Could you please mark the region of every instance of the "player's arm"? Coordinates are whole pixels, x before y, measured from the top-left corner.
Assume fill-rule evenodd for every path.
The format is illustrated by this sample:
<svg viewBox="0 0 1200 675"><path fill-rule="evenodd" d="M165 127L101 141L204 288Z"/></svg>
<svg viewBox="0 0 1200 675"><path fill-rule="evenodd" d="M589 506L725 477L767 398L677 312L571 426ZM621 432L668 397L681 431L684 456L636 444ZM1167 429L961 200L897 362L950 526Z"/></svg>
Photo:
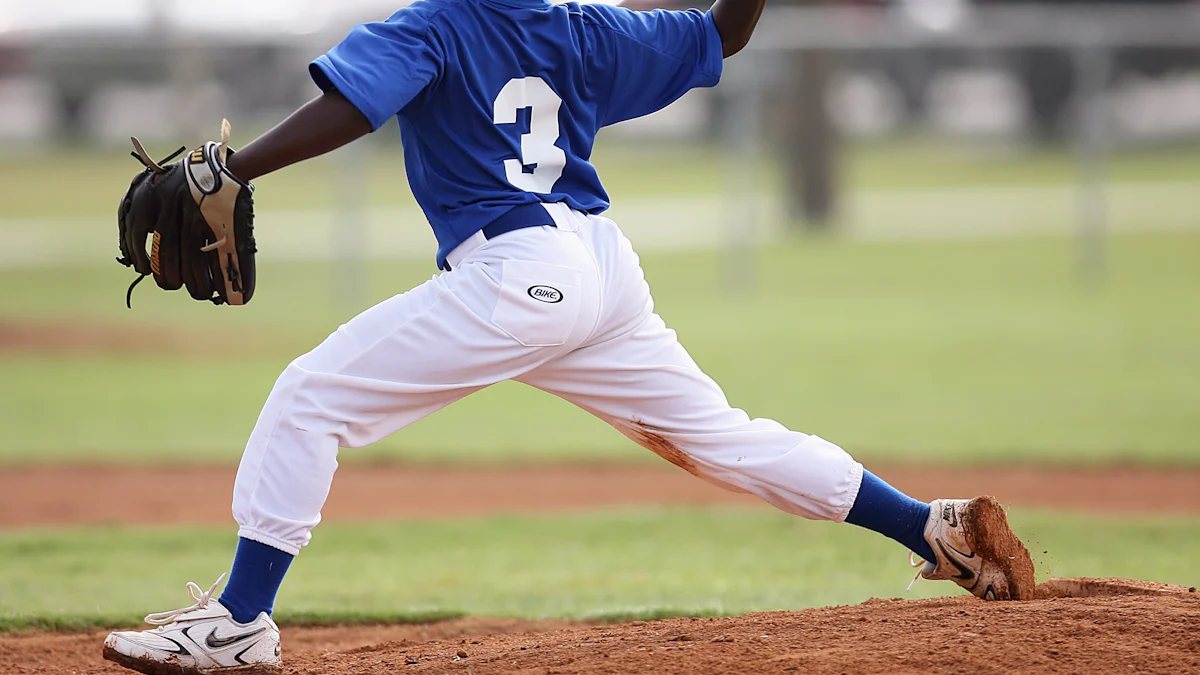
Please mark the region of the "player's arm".
<svg viewBox="0 0 1200 675"><path fill-rule="evenodd" d="M281 123L231 156L228 161L228 169L240 179L247 182L282 168L326 153L341 147L371 132L373 126L359 109L335 89L331 89L303 106Z"/></svg>
<svg viewBox="0 0 1200 675"><path fill-rule="evenodd" d="M339 148L383 126L426 88L441 72L442 55L427 35L429 27L426 15L436 7L422 3L395 12L387 21L359 25L337 46L310 64L310 73L323 94L302 107L282 123L232 156L229 162L230 171L245 181Z"/></svg>
<svg viewBox="0 0 1200 675"><path fill-rule="evenodd" d="M714 22L721 37L723 49L723 57L727 58L741 51L748 43L766 4L766 0L716 0L710 11Z"/></svg>

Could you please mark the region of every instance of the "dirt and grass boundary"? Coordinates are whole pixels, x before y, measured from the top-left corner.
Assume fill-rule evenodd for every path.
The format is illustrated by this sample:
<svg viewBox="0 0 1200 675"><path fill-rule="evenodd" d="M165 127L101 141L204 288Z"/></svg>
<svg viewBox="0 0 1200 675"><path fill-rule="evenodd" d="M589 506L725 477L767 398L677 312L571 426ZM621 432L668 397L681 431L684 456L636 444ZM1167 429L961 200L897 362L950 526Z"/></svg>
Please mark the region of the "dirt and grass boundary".
<svg viewBox="0 0 1200 675"><path fill-rule="evenodd" d="M1192 589L1155 583L1103 580L1043 585L1036 600L1018 603L986 603L964 596L931 600L873 600L860 605L739 616L598 623L432 616L394 624L284 626L286 672L293 675L380 673L704 673L959 672L1189 672L1200 668L1200 594ZM500 513L530 513L638 505L746 506L758 503L750 497L722 491L669 466L416 467L348 465L338 473L326 512L329 520L446 519ZM128 525L228 523L234 467L136 467L56 465L0 468L0 531L123 523ZM1007 505L1133 517L1200 514L1200 469L895 466L872 467L902 488L921 498L994 494ZM0 672L27 675L70 672L91 675L127 672L99 658L104 631L28 631L0 634Z"/></svg>

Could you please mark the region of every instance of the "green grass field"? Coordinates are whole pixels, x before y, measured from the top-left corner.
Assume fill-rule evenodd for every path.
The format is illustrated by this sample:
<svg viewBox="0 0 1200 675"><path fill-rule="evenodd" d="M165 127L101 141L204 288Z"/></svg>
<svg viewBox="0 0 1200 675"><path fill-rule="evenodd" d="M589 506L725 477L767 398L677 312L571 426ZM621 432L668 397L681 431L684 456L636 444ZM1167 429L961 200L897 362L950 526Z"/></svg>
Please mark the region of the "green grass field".
<svg viewBox="0 0 1200 675"><path fill-rule="evenodd" d="M1200 464L1200 229L1150 232L1163 208L1179 217L1185 196L1168 205L1148 201L1120 216L1148 231L1113 234L1105 282L1085 285L1075 273L1075 243L1065 235L861 243L841 238L787 238L756 250L753 280L727 274L728 260L715 250L649 251L642 258L661 313L736 406L838 442L862 459L980 464ZM450 521L323 525L284 586L279 617L285 621L417 620L461 614L619 619L677 614L721 614L855 602L874 596L924 597L958 592L948 584L920 583L905 596L910 574L900 547L852 527L807 522L765 510L661 509L561 515L495 517ZM233 464L274 379L286 364L364 307L420 283L434 273L428 255L368 263L366 294L351 301L333 294L333 263L263 261L255 304L243 309L216 308L142 286L131 313L122 304L130 273L107 262L108 248L90 266L0 268L0 331L29 324L115 335L127 342L90 352L0 349L0 467L44 462ZM113 527L0 531L0 630L135 624L144 613L186 605L185 580L206 584L230 565L233 529ZM571 405L519 385L501 383L343 460L507 464L526 462L660 461ZM1017 510L1013 521L1034 552L1042 576L1125 576L1194 585L1200 578L1200 521L1193 519L1117 519ZM982 153L914 141L849 149L845 178L848 189L887 192L1072 184L1073 160L1066 152ZM71 237L110 217L135 165L120 153L73 152L0 161L0 225L30 219ZM596 157L614 199L718 194L731 169L712 148L623 147ZM259 181L261 209L328 209L336 205L336 157ZM1200 184L1200 150L1183 147L1114 157L1108 178L1132 184ZM411 204L400 166L388 148L368 153L366 197L375 207ZM233 344L229 356L159 346L222 342ZM761 172L764 193L779 192L779 173L767 164ZM1003 198L978 207L1005 210ZM72 184L71 199L54 198Z"/></svg>
<svg viewBox="0 0 1200 675"><path fill-rule="evenodd" d="M756 290L736 290L722 281L720 256L702 252L646 255L644 263L661 312L704 368L722 383L735 406L832 439L864 457L979 462L1112 462L1200 463L1200 314L1192 310L1200 283L1200 232L1115 236L1108 283L1087 289L1072 275L1072 242L1058 239L852 244L835 241L800 241L759 251ZM142 325L183 337L199 330L207 338L252 343L232 356L140 356L136 344L120 355L0 354L0 369L9 385L0 394L0 461L22 463L66 460L226 462L234 460L274 379L290 359L308 349L359 308L338 306L329 298L327 265L264 264L260 296L246 309L215 308L147 289L132 313L121 305L126 275L119 268L0 270L2 286L29 290L0 297L0 316L10 319L73 317L126 329ZM345 453L345 460L395 458L411 461L489 462L628 459L642 455L620 436L563 402L518 385L505 385L480 393L366 450ZM371 302L407 288L428 275L425 265L412 261L371 264Z"/></svg>
<svg viewBox="0 0 1200 675"><path fill-rule="evenodd" d="M444 522L320 526L311 546L298 557L279 597L279 620L286 622L413 620L460 615L621 619L677 615L712 615L854 603L873 597L931 597L962 592L950 583L920 581L906 594L911 575L903 550L883 538L851 526L809 522L766 510L724 510L642 509L563 516L495 517ZM187 605L182 582L192 579L205 588L228 566L235 539L230 529L101 529L0 533L0 630L34 626L77 627L135 625L144 613ZM1017 511L1013 524L1030 542L1043 579L1052 576L1119 576L1195 584L1200 556L1200 520L1162 519L1133 521Z"/></svg>

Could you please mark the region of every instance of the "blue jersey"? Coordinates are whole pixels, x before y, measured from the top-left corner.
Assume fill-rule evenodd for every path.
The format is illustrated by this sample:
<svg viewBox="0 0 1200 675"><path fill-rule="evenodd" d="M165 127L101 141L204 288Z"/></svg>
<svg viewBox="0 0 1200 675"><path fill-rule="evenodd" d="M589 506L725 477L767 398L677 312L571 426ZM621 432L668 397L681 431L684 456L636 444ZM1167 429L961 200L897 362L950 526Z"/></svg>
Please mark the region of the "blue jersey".
<svg viewBox="0 0 1200 675"><path fill-rule="evenodd" d="M602 127L658 111L694 87L715 86L722 72L722 43L711 15L694 10L639 12L606 5L552 4L544 0L421 0L381 22L357 26L342 43L314 61L309 70L322 90L336 89L358 108L376 129L398 116L410 186L438 239L437 265L445 270L445 257L464 240L489 225L517 220L533 224L550 224L542 203L563 202L580 211L599 214L610 204L590 158L596 134Z"/></svg>

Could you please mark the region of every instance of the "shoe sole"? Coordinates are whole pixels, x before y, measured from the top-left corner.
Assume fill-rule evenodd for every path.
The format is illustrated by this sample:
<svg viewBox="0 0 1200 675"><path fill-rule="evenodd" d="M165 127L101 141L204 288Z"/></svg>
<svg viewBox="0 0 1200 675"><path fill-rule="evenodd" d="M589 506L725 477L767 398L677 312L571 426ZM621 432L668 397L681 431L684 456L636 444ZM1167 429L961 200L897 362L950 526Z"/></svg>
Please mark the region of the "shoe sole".
<svg viewBox="0 0 1200 675"><path fill-rule="evenodd" d="M993 590L995 600L1033 600L1036 585L1033 562L1027 549L1017 536L1011 531L1004 508L993 497L980 497L969 501L963 512L963 524L964 532L973 550L985 560L997 566L1006 580L1008 587L1006 594Z"/></svg>
<svg viewBox="0 0 1200 675"><path fill-rule="evenodd" d="M194 667L183 666L176 663L155 661L134 658L121 653L106 645L103 650L103 658L131 670L150 675L280 675L284 672L281 666L272 664L253 664L211 669L201 669Z"/></svg>

